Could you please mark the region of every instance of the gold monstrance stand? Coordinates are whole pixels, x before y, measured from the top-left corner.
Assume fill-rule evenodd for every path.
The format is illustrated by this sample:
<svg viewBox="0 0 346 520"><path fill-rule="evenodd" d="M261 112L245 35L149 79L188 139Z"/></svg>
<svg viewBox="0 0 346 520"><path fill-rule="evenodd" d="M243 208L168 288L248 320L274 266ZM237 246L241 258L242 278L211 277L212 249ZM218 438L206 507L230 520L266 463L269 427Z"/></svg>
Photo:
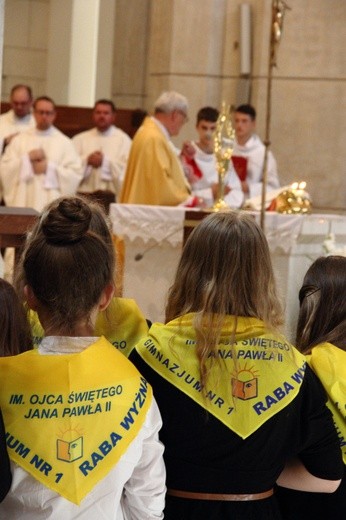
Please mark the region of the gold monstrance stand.
<svg viewBox="0 0 346 520"><path fill-rule="evenodd" d="M212 211L217 212L230 210L230 208L224 200L225 192L225 181L233 151L234 146L235 132L232 126L230 110L229 105L226 109L226 104L222 103L222 108L216 123L216 128L214 134L214 152L217 164L218 180L218 194L217 199L212 208Z"/></svg>

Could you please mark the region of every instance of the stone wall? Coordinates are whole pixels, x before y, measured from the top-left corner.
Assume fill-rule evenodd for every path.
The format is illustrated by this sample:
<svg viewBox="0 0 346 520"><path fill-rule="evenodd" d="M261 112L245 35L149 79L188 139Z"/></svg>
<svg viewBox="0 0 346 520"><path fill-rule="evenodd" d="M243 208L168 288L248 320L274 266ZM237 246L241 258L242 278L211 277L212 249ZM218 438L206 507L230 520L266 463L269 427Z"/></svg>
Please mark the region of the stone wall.
<svg viewBox="0 0 346 520"><path fill-rule="evenodd" d="M47 39L49 12L49 0L5 0L5 13L3 59L2 78L2 100L7 100L12 86L18 83L23 83L30 84L35 95L41 95L46 93L47 50L48 37Z"/></svg>

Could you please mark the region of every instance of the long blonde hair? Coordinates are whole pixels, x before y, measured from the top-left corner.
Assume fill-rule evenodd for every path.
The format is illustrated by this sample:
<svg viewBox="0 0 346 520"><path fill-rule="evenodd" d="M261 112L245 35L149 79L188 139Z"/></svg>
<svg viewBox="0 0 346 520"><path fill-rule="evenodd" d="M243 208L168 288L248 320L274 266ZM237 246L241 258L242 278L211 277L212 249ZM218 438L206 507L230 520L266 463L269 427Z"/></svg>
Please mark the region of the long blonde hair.
<svg viewBox="0 0 346 520"><path fill-rule="evenodd" d="M282 323L282 308L276 293L275 281L267 241L264 234L251 215L241 211L232 211L225 213L216 213L205 218L194 230L189 237L184 248L173 285L170 289L166 309L166 322L189 313L195 313L194 324L197 341L197 355L199 359L201 378L205 379L207 372L205 363L211 352L217 347L225 315L235 315L235 328L237 316L253 317L263 320L269 327L275 329Z"/></svg>

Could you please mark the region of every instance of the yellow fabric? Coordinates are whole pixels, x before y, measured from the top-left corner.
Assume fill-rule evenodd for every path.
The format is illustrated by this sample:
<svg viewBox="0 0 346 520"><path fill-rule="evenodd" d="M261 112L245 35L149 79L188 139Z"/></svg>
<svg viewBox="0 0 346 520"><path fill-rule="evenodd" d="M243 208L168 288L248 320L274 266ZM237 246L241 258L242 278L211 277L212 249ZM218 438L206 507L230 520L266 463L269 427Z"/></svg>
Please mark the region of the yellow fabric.
<svg viewBox="0 0 346 520"><path fill-rule="evenodd" d="M185 201L189 196L189 191L179 159L172 149L168 140L153 120L147 116L140 129L136 133L133 140L122 190L118 202L125 203L175 206Z"/></svg>
<svg viewBox="0 0 346 520"><path fill-rule="evenodd" d="M344 462L346 465L346 352L335 346L329 343L324 343L313 347L311 355L307 356L308 363L314 371L322 383L328 395L327 405L332 412L334 421L339 438Z"/></svg>
<svg viewBox="0 0 346 520"><path fill-rule="evenodd" d="M207 365L210 370L206 387L202 388L200 381L198 360L195 350L195 334L192 326L194 314L189 314L165 325L154 323L150 329L148 336L142 339L136 349L141 357L159 374L211 413L242 438L246 438L259 428L263 423L287 406L298 394L304 375L306 364L305 357L289 344L284 337L269 332L261 321L254 318L238 318L235 347L231 347L230 342L234 327L234 317L226 316L217 352L213 363Z"/></svg>
<svg viewBox="0 0 346 520"><path fill-rule="evenodd" d="M102 337L95 343L81 353L62 355L40 355L36 349L19 355L0 359L0 402L5 424L8 449L10 458L43 484L77 505L117 463L137 434L143 423L152 399L152 391L135 367Z"/></svg>
<svg viewBox="0 0 346 520"><path fill-rule="evenodd" d="M115 296L122 297L123 291L124 272L125 264L125 242L123 237L115 235L112 235L112 238L116 254L116 269L115 292Z"/></svg>
<svg viewBox="0 0 346 520"><path fill-rule="evenodd" d="M110 304L106 310L99 313L96 321L95 332L96 336L104 336L127 357L136 344L148 331L148 325L135 300L124 298L113 298ZM32 332L34 346L37 347L44 336L44 332L36 312L30 310L28 314Z"/></svg>

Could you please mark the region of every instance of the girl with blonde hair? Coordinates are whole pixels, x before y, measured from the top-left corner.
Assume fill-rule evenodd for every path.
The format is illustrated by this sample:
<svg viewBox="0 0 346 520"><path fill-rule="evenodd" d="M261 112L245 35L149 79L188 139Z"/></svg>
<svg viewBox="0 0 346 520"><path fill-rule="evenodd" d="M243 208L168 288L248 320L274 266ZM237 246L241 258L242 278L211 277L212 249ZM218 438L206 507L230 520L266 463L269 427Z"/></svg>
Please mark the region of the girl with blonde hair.
<svg viewBox="0 0 346 520"><path fill-rule="evenodd" d="M164 455L167 471L167 490L165 520L219 520L282 519L273 489L276 482L289 487L330 492L335 490L340 481L342 466L337 437L330 414L326 407L323 389L314 375L306 365L305 357L296 350L278 330L282 317L266 238L252 216L243 212L231 212L208 215L193 231L187 241L168 298L165 324L153 324L147 337L141 340L130 357L154 388L163 420L160 436L165 445Z"/></svg>

